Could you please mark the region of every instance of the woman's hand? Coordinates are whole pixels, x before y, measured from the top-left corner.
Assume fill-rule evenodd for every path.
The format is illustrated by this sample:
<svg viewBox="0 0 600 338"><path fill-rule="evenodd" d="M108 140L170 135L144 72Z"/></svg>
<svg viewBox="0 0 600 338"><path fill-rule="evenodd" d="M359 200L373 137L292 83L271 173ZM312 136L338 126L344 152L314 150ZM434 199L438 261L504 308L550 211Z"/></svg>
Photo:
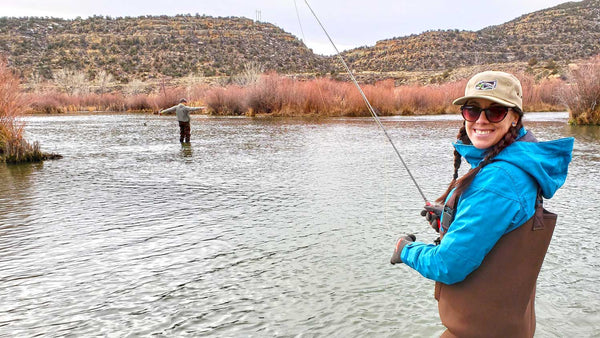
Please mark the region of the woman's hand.
<svg viewBox="0 0 600 338"><path fill-rule="evenodd" d="M436 203L427 202L424 208L421 212L421 216L425 217L425 218L434 230L439 233L440 229L440 218L443 211L443 206Z"/></svg>
<svg viewBox="0 0 600 338"><path fill-rule="evenodd" d="M416 236L412 234L410 234L399 238L396 245L395 249L390 261L391 264L402 263L401 256L402 249L407 245L415 241L416 240Z"/></svg>

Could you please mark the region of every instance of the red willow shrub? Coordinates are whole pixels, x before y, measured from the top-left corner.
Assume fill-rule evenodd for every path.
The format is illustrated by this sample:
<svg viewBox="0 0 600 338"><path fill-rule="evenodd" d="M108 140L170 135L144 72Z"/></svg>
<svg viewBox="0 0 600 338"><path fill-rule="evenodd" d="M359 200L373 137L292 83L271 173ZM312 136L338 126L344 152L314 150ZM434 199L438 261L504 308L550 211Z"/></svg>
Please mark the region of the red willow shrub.
<svg viewBox="0 0 600 338"><path fill-rule="evenodd" d="M176 105L180 98L186 97L194 105L206 105L208 114L219 115L240 115L301 116L305 115L332 116L369 116L370 114L360 93L352 82L335 80L328 78L300 79L271 72L260 76L254 82L244 85L211 86L204 84L189 85L185 87L170 87L160 86L155 93L126 96L118 92L101 94L71 95L50 91L43 93L29 94L33 110L46 113L76 111L156 111ZM442 84L428 85L397 85L390 79L371 84L362 84L361 88L378 115L436 114L457 113L459 109L451 104L454 99L463 95L467 79ZM524 89L524 108L528 111L551 111L564 109L564 100L559 99L558 93L562 92L565 82L559 79L548 79L537 81L532 77L524 74L517 74L522 81Z"/></svg>
<svg viewBox="0 0 600 338"><path fill-rule="evenodd" d="M523 108L527 111L551 111L564 110L564 106L559 99L559 93L565 82L557 78L549 79L543 79L538 81L537 82L533 76L525 74L517 74L517 76L520 80L523 88Z"/></svg>
<svg viewBox="0 0 600 338"><path fill-rule="evenodd" d="M150 95L149 100L151 107L156 111L168 108L178 104L180 99L185 97L185 92L182 88L178 87L173 87L169 88L163 87L158 91L160 92Z"/></svg>
<svg viewBox="0 0 600 338"><path fill-rule="evenodd" d="M323 78L308 80L298 80L271 73L260 77L256 83L245 87L231 86L209 90L205 99L210 113L220 115L240 115L245 114L251 116L262 114L274 116L295 116L308 115L331 116L369 116L370 114L361 94L353 83ZM404 85L396 87L392 79L360 86L372 106L379 115L457 113L459 109L451 104L454 99L463 95L467 79L438 85ZM560 109L554 94L561 85L560 80L545 80L536 85L530 77L524 77L524 85L526 94L525 101L533 107L545 107L544 110Z"/></svg>
<svg viewBox="0 0 600 338"><path fill-rule="evenodd" d="M60 158L60 155L42 153L38 142L31 145L24 139L23 134L25 124L20 118L27 109L28 103L26 97L21 92L19 79L9 68L6 60L0 57L0 162L14 163L25 162L40 161L49 158Z"/></svg>
<svg viewBox="0 0 600 338"><path fill-rule="evenodd" d="M570 122L576 124L587 124L600 125L600 54L587 62L578 65L571 69L569 77L569 85L564 87L559 94L561 101L568 107L570 115Z"/></svg>
<svg viewBox="0 0 600 338"><path fill-rule="evenodd" d="M8 67L7 60L0 56L0 155L4 154L8 144L22 139L24 124L19 118L27 108L27 102L20 89L20 82L18 78Z"/></svg>
<svg viewBox="0 0 600 338"><path fill-rule="evenodd" d="M221 87L214 88L208 91L204 100L206 104L208 113L214 115L243 115L249 110L245 102L245 90L238 86L231 85L225 88Z"/></svg>

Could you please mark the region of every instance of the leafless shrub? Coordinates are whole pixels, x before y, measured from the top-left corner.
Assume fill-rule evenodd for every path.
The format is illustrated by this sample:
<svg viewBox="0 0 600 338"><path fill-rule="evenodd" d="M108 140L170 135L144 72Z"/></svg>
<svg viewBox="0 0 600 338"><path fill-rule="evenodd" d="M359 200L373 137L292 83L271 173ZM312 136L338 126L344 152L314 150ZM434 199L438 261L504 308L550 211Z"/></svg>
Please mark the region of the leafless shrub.
<svg viewBox="0 0 600 338"><path fill-rule="evenodd" d="M569 85L564 88L560 94L560 98L569 109L571 123L580 124L593 124L600 125L600 54L586 62L574 66L570 71L569 78Z"/></svg>
<svg viewBox="0 0 600 338"><path fill-rule="evenodd" d="M59 69L54 75L54 81L57 87L61 89L66 93L70 95L80 95L89 93L90 89L89 81L87 81L85 73L83 71L66 69Z"/></svg>

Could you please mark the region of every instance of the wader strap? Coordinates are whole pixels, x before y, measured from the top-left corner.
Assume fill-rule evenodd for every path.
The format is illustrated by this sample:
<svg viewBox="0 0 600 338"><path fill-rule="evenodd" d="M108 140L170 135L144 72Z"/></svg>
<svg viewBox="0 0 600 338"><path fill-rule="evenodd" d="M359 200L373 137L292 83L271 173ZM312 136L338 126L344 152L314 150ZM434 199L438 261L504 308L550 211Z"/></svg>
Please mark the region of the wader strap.
<svg viewBox="0 0 600 338"><path fill-rule="evenodd" d="M543 197L542 195L541 188L538 188L538 193L535 206L535 212L534 216L536 221L533 222L532 230L534 231L539 230L544 230L545 226L544 225L544 215L546 212L543 207Z"/></svg>
<svg viewBox="0 0 600 338"><path fill-rule="evenodd" d="M443 212L442 222L440 223L443 233L446 233L454 219L457 202L460 196L453 193L446 203L444 207ZM538 187L536 200L535 205L535 212L534 216L538 221L533 224L533 230L544 230L544 218L543 199L542 192L540 187Z"/></svg>
<svg viewBox="0 0 600 338"><path fill-rule="evenodd" d="M444 206L443 211L442 221L440 224L442 229L441 233L446 233L454 219L455 212L458 198L460 198L454 192ZM443 236L443 234L440 235Z"/></svg>

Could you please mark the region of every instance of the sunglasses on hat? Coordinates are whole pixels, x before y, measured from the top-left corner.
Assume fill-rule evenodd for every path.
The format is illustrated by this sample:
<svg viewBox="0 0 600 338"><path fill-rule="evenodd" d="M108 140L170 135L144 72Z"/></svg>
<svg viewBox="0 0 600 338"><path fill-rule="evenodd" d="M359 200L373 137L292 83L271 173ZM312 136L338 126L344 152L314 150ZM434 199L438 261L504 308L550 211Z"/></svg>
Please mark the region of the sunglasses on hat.
<svg viewBox="0 0 600 338"><path fill-rule="evenodd" d="M463 117L466 121L471 122L476 122L479 118L482 111L484 112L487 120L491 123L497 123L503 121L507 115L510 108L503 106L494 106L487 108L483 109L479 107L471 105L463 105L460 109Z"/></svg>

